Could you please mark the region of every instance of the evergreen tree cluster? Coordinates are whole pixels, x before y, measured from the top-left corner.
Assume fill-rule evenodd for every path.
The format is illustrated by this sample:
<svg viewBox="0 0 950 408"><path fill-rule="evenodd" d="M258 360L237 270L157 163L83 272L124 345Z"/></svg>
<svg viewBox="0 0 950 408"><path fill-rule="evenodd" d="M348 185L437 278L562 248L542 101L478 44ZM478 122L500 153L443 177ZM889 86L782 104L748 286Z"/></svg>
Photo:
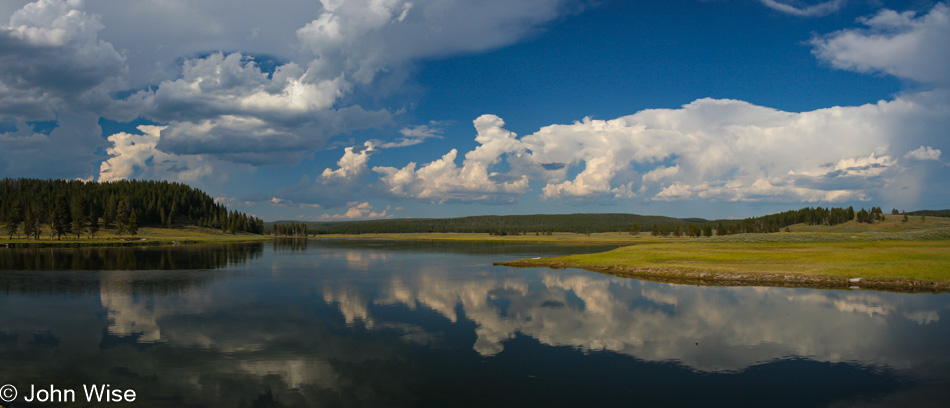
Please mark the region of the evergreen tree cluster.
<svg viewBox="0 0 950 408"><path fill-rule="evenodd" d="M862 208L861 210L856 213L856 221L860 223L872 223L885 220L882 209L879 207L872 207L870 211L868 211Z"/></svg>
<svg viewBox="0 0 950 408"><path fill-rule="evenodd" d="M779 232L783 228L794 224L823 225L833 226L853 220L856 216L853 207L843 208L836 208L806 207L799 210L792 210L760 217L750 217L730 226L725 227L720 231L717 225L717 235L725 235L743 233L766 233Z"/></svg>
<svg viewBox="0 0 950 408"><path fill-rule="evenodd" d="M287 236L296 237L301 236L305 237L308 236L308 224L292 222L288 224L275 224L270 231L270 234L276 236Z"/></svg>
<svg viewBox="0 0 950 408"><path fill-rule="evenodd" d="M794 224L823 225L832 226L854 220L856 216L859 222L872 222L871 220L884 219L879 207L872 208L872 212L865 211L856 213L852 207L844 208L836 208L806 207L799 210L792 210L760 217L750 217L737 222L728 222L718 221L715 229L716 235L728 235L744 233L775 233ZM651 234L655 236L684 236L695 237L704 236L708 237L713 235L711 226L705 223L701 226L697 224L679 225L662 225L654 224ZM862 221L862 212L868 221Z"/></svg>
<svg viewBox="0 0 950 408"><path fill-rule="evenodd" d="M680 237L684 236L693 237L709 237L713 235L713 230L711 225L707 224L697 225L699 224L690 224L685 226L685 228L681 225L660 225L654 224L651 231L651 235L662 237L669 236ZM722 225L721 221L719 224Z"/></svg>
<svg viewBox="0 0 950 408"><path fill-rule="evenodd" d="M140 226L172 226L195 225L212 228L219 228L225 232L238 232L263 233L263 221L236 211L230 211L224 206L217 203L206 193L183 184L163 181L121 181L102 183L70 180L8 179L0 180L0 221L9 237L24 235L38 240L44 225L49 227L52 236L75 235L78 239L83 232L93 237L103 228L114 228L117 234L136 235Z"/></svg>

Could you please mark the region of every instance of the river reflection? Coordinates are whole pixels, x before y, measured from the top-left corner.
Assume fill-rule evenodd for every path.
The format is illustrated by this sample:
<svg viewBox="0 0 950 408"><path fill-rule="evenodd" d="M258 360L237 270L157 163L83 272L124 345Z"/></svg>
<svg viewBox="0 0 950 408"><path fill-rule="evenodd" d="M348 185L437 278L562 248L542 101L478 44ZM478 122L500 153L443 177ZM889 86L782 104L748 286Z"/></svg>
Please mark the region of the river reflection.
<svg viewBox="0 0 950 408"><path fill-rule="evenodd" d="M135 389L141 401L160 406L205 406L608 405L745 405L940 406L950 397L949 296L877 292L745 287L702 287L644 282L575 270L519 269L491 266L492 262L526 257L604 250L592 247L300 240L259 246L241 261L187 270L85 271L50 271L0 270L0 282L22 282L25 274L65 282L47 288L77 286L84 290L37 290L38 284L6 283L0 303L0 380L26 390L29 384L52 384L68 388L98 382Z"/></svg>

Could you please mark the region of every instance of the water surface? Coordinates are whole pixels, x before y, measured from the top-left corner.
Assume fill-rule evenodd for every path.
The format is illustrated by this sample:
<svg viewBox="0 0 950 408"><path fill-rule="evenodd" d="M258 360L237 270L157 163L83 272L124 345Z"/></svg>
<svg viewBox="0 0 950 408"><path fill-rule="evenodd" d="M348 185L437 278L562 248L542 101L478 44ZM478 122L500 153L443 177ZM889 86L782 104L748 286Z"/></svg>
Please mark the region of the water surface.
<svg viewBox="0 0 950 408"><path fill-rule="evenodd" d="M605 250L601 247L511 244L309 240L260 244L98 249L0 249L0 382L20 389L19 407L30 385L80 389L85 384L109 383L113 388L134 389L140 406L530 406L685 406L943 406L950 396L950 295L748 287L704 287L637 281L579 270L521 269L492 266L493 261Z"/></svg>

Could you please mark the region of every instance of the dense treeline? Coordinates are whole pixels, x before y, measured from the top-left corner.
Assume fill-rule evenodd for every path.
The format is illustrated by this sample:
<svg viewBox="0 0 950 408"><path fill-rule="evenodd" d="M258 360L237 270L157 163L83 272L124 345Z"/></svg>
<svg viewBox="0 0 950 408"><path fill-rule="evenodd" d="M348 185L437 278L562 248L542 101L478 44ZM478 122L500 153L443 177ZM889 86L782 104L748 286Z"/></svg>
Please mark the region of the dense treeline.
<svg viewBox="0 0 950 408"><path fill-rule="evenodd" d="M806 207L799 210L792 210L764 216L747 218L740 221L718 221L715 230L715 235L728 235L744 233L774 233L795 224L820 225L833 226L853 220L864 223L874 223L885 219L881 207L872 207L870 211L863 209L855 213L853 207L843 208L836 208ZM685 226L679 225L664 225L654 224L651 232L652 236L683 236L696 237L713 235L711 226L705 224L701 226L694 224ZM639 226L634 224L633 231L639 231ZM904 219L906 223L906 214Z"/></svg>
<svg viewBox="0 0 950 408"><path fill-rule="evenodd" d="M307 224L294 222L287 224L275 224L267 231L269 235L295 237L301 236L306 237L308 234L308 228Z"/></svg>
<svg viewBox="0 0 950 408"><path fill-rule="evenodd" d="M713 235L713 230L711 224L701 224L703 225L693 224L687 225L685 228L681 225L660 225L654 224L651 231L651 236L669 236L680 237L684 236L693 237L698 237L702 236L709 237ZM639 230L639 226L635 224L633 229L635 235ZM721 230L726 231L726 227L722 226L722 222L719 222Z"/></svg>
<svg viewBox="0 0 950 408"><path fill-rule="evenodd" d="M513 234L557 232L591 233L606 232L628 232L632 224L637 223L641 225L660 224L685 225L692 224L701 224L709 221L702 219L681 219L658 216L646 216L631 214L559 214L554 215L471 216L467 217L439 219L395 219L339 222L316 222L307 224L309 234L354 234L377 233L426 233L439 232ZM275 224L283 224L287 221L279 221Z"/></svg>
<svg viewBox="0 0 950 408"><path fill-rule="evenodd" d="M852 207L844 208L836 208L806 207L799 210L792 210L760 217L750 217L731 227L729 233L759 233L778 232L783 228L795 224L820 225L827 225L832 226L847 222L855 218L855 212Z"/></svg>
<svg viewBox="0 0 950 408"><path fill-rule="evenodd" d="M782 229L794 224L821 225L827 225L831 226L847 222L855 219L855 212L853 207L843 208L836 208L806 207L799 210L792 210L759 217L752 217L744 219L738 223L726 226L719 222L716 229L717 235L726 235L742 233L769 233L778 232Z"/></svg>
<svg viewBox="0 0 950 408"><path fill-rule="evenodd" d="M879 207L872 207L870 211L864 210L863 208L855 214L856 221L860 223L872 223L885 220L882 209Z"/></svg>
<svg viewBox="0 0 950 408"><path fill-rule="evenodd" d="M75 235L78 239L83 233L93 238L101 229L114 228L117 234L135 235L140 226L173 226L194 225L220 229L224 232L240 232L263 233L263 221L236 211L232 211L217 203L206 193L183 184L160 181L122 181L103 183L69 180L7 179L0 180L0 219L5 233L11 237L22 234L39 240L43 226L48 226L50 236Z"/></svg>
<svg viewBox="0 0 950 408"><path fill-rule="evenodd" d="M914 211L906 213L907 215L916 216L929 216L946 217L950 217L950 209L943 210L922 210Z"/></svg>
<svg viewBox="0 0 950 408"><path fill-rule="evenodd" d="M693 237L747 233L761 233L778 232L792 224L825 225L832 226L856 219L860 222L876 222L883 218L883 212L880 207L872 207L870 211L862 209L856 213L853 207L841 208L806 207L801 209L739 220L722 220L711 222L705 219L693 218L682 219L658 216L646 216L631 214L577 214L543 215L480 216L440 219L397 219L314 223L278 222L268 228L274 235L291 236L330 234L401 233L485 233L498 236L532 234L548 234L552 232L594 233L626 231L637 235L643 227L652 226L651 234L655 236L688 236Z"/></svg>
<svg viewBox="0 0 950 408"><path fill-rule="evenodd" d="M711 222L705 219L693 218L682 219L658 216L644 216L632 214L578 214L544 215L480 216L440 219L396 219L340 222L294 223L276 223L271 228L275 235L288 236L331 234L394 233L487 233L493 235L547 234L553 232L596 233L626 231L637 235L642 227L652 226L651 234L655 236L688 236L693 237L747 233L763 233L778 232L792 224L825 225L832 226L856 219L860 222L876 222L883 218L883 212L880 207L872 207L870 211L863 209L856 213L853 207L841 208L806 207L801 209L739 220L721 220Z"/></svg>

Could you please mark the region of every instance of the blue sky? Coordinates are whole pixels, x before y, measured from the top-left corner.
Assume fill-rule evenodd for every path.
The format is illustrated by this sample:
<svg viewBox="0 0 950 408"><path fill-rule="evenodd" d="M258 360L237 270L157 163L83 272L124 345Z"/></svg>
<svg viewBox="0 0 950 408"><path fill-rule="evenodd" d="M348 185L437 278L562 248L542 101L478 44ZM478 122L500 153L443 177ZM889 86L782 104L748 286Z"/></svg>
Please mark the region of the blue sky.
<svg viewBox="0 0 950 408"><path fill-rule="evenodd" d="M205 190L230 207L268 219L328 220L540 213L621 212L714 218L741 217L816 205L924 209L950 208L950 142L950 6L938 1L675 0L662 2L537 0L502 1L290 0L234 7L223 1L173 1L144 4L99 0L14 0L0 6L0 176L99 180L158 179L183 182Z"/></svg>

